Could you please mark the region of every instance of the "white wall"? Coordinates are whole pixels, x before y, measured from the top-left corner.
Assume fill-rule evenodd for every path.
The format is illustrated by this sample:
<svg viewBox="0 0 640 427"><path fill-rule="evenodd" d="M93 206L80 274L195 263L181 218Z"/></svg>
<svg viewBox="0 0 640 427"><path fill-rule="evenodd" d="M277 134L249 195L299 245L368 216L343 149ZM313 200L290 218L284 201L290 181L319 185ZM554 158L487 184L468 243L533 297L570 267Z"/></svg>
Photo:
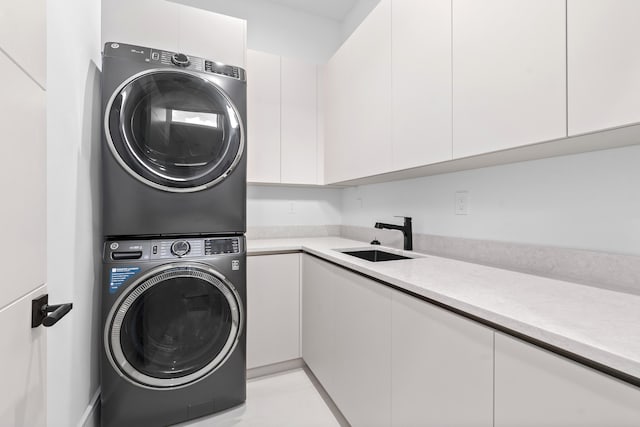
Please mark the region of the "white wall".
<svg viewBox="0 0 640 427"><path fill-rule="evenodd" d="M247 20L247 48L316 63L323 63L333 54L342 41L340 22L331 19L309 14L264 0L174 0L180 3Z"/></svg>
<svg viewBox="0 0 640 427"><path fill-rule="evenodd" d="M340 189L264 186L249 185L247 191L247 227L296 226L339 225L342 221L341 210L342 198Z"/></svg>
<svg viewBox="0 0 640 427"><path fill-rule="evenodd" d="M401 221L391 215L405 215L414 217L414 231L419 233L545 245L636 255L640 255L640 146L623 148L487 168L396 182L348 188L343 192L343 224L370 227L377 221ZM469 215L454 215L454 192L462 190L469 191Z"/></svg>
<svg viewBox="0 0 640 427"><path fill-rule="evenodd" d="M100 53L100 0L58 0L47 2L47 38L48 44L47 61L48 89L47 112L47 176L48 184L47 241L48 265L47 272L51 302L73 302L74 306L69 315L48 331L48 426L53 427L76 426L99 385L99 359L98 334L100 318L99 297L101 238L99 200L99 158L100 138L99 127L100 105L99 79Z"/></svg>

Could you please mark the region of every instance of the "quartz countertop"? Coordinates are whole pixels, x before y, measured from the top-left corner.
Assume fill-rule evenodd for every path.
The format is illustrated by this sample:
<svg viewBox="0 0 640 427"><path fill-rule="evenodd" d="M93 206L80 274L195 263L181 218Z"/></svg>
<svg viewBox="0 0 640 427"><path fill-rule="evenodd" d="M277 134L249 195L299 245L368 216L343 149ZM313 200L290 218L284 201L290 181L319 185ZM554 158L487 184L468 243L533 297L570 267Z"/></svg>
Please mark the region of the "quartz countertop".
<svg viewBox="0 0 640 427"><path fill-rule="evenodd" d="M293 251L303 251L472 315L640 379L640 296L618 292L455 260L412 252L405 253L419 258L387 262L374 263L341 253L341 250L357 248L380 248L401 254L405 252L381 246L372 247L367 243L336 237L300 238L247 240L248 256Z"/></svg>

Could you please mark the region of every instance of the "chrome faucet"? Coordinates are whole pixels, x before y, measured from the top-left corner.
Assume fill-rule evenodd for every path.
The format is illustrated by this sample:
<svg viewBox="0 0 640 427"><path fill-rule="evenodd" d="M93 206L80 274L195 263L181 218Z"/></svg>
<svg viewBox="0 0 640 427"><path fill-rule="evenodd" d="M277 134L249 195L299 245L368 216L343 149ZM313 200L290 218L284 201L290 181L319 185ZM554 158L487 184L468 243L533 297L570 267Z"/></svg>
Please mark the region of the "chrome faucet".
<svg viewBox="0 0 640 427"><path fill-rule="evenodd" d="M403 232L404 238L404 250L413 250L412 239L412 217L404 217L404 224L403 226L392 224L383 223L377 222L375 224L375 228L380 229L385 229L398 230Z"/></svg>

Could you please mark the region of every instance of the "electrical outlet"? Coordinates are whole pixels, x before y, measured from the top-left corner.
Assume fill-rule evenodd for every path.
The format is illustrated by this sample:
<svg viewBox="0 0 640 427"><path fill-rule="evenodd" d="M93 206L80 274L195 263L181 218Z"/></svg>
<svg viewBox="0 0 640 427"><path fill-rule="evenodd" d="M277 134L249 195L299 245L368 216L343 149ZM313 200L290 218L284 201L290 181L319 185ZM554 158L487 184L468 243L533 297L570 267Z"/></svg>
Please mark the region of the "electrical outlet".
<svg viewBox="0 0 640 427"><path fill-rule="evenodd" d="M290 203L289 201L289 214L294 214L295 212L295 202L291 201Z"/></svg>
<svg viewBox="0 0 640 427"><path fill-rule="evenodd" d="M455 194L455 205L454 210L456 215L468 215L468 191L457 191Z"/></svg>

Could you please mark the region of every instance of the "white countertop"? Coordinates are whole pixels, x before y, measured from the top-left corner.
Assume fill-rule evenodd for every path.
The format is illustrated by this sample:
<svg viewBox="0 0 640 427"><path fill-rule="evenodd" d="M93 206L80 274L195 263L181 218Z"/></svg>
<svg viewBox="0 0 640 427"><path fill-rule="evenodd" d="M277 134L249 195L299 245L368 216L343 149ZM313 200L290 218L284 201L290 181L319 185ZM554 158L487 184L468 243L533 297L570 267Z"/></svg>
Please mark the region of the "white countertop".
<svg viewBox="0 0 640 427"><path fill-rule="evenodd" d="M301 250L460 310L625 373L640 379L640 296L612 291L439 257L414 253L421 258L388 262L373 263L343 254L335 250L369 247L366 243L335 237L302 238L247 240L248 255ZM395 249L380 247L398 253L404 253Z"/></svg>

